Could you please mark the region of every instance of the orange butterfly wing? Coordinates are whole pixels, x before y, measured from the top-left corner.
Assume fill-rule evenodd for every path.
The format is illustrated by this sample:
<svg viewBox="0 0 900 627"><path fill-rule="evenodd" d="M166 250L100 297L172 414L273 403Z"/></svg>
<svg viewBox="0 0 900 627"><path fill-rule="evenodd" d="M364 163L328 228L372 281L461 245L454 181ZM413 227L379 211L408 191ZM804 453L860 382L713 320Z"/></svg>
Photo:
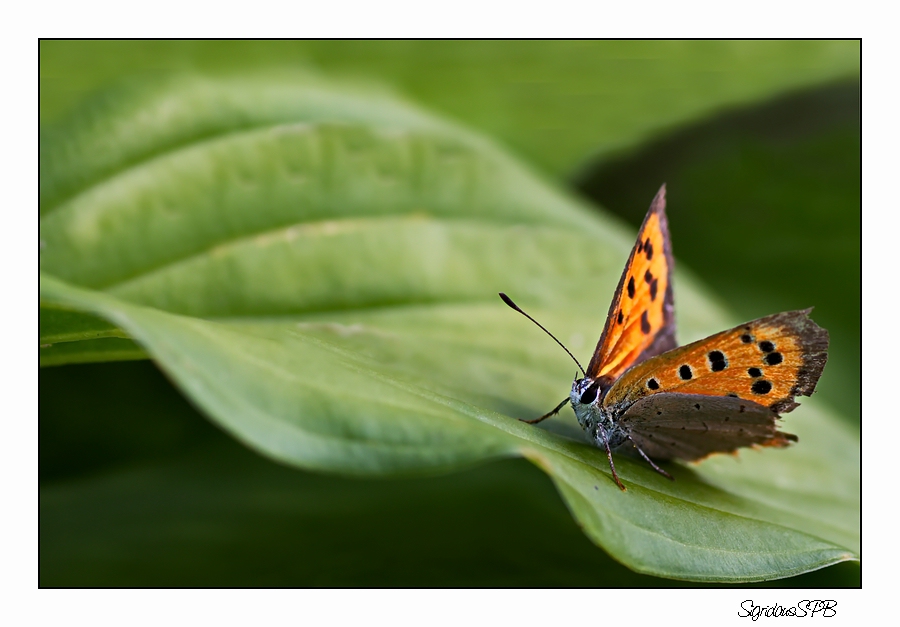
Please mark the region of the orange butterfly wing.
<svg viewBox="0 0 900 627"><path fill-rule="evenodd" d="M770 315L711 336L646 360L632 368L614 383L604 400L605 405L629 406L648 395L671 392L710 396L732 396L765 406L777 414L788 412L797 406L794 397L811 395L822 372L827 358L828 332L809 319L810 309Z"/></svg>
<svg viewBox="0 0 900 627"><path fill-rule="evenodd" d="M676 346L673 299L671 277L673 262L665 208L665 185L663 185L652 202L640 229L636 243L629 257L611 304L604 329L586 372L587 376L593 379L603 378L612 382L633 365Z"/></svg>

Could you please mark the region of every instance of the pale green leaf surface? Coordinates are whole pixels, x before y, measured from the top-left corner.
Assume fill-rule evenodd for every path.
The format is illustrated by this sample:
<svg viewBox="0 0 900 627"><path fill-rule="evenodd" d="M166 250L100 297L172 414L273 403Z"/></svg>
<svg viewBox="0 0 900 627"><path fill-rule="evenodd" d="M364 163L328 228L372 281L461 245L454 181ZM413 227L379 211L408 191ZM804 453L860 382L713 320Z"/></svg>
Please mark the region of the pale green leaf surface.
<svg viewBox="0 0 900 627"><path fill-rule="evenodd" d="M293 466L349 474L388 475L443 471L498 457L525 456L548 472L587 534L617 559L640 572L692 580L747 581L789 576L858 556L858 467L842 448L858 451L858 444L823 407L809 402L789 416L790 429L802 442L788 451L743 452L739 459L709 460L695 469L670 464L677 481L670 484L647 466L622 457L616 465L630 490L622 494L610 479L605 454L583 442L570 414L550 422L548 431L516 421L544 412L566 394L574 366L551 341L495 298L498 291L508 292L584 357L592 349L630 244L628 232L549 187L489 143L418 112L383 99L371 120L362 106L349 118L332 124L323 108L318 119L222 133L131 165L46 209L41 222L42 301L99 315L135 339L199 408L251 448ZM686 277L678 274L676 300L683 342L723 328L730 322ZM241 89L238 82L213 84L222 94ZM318 85L323 103L343 94ZM815 502L815 508L799 507L802 498ZM181 91L170 94L175 109Z"/></svg>

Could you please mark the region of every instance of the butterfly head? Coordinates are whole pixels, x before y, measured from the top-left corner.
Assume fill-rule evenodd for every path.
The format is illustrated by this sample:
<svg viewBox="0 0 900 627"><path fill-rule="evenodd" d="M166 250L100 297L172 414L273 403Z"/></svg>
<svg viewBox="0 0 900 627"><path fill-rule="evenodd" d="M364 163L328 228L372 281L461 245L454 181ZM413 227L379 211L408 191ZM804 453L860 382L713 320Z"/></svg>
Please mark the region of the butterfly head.
<svg viewBox="0 0 900 627"><path fill-rule="evenodd" d="M569 399L581 427L595 438L600 424L607 422L603 419L604 411L601 403L612 383L604 377L594 378L586 376L573 381Z"/></svg>
<svg viewBox="0 0 900 627"><path fill-rule="evenodd" d="M598 401L603 399L611 384L602 377L595 379L590 377L576 378L571 386L570 397L573 407L577 407L580 405L590 405Z"/></svg>

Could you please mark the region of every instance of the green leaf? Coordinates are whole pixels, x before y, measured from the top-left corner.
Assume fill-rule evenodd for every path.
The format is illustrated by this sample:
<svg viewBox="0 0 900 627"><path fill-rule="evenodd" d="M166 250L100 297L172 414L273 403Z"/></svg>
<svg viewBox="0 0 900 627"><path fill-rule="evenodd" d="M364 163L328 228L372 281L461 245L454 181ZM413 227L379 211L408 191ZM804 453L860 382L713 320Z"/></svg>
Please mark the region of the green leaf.
<svg viewBox="0 0 900 627"><path fill-rule="evenodd" d="M403 375L415 362L416 332L405 340L395 325L418 329L422 320L404 311L355 316L355 324L278 322L257 324L211 322L126 304L106 296L69 287L51 278L42 278L43 296L95 308L134 333L190 398L237 438L272 458L305 468L355 474L389 474L444 470L499 456L524 455L548 472L591 538L638 572L695 580L744 581L792 575L853 557L856 544L854 482L848 482L859 462L843 450L853 438L822 410L814 421L794 419L791 426L805 444L772 460L763 453L746 453L739 466L734 460L712 460L697 470L673 468L677 481L672 485L642 464L621 458L617 466L630 491L622 495L611 481L605 456L597 449L560 435L548 433L461 399L500 393L459 372L453 382ZM457 351L435 350L449 362L437 375L467 366L480 366L482 375L500 376L513 361L470 355L468 364L453 359L476 329L435 329L438 334L457 338ZM493 336L502 331L498 316L491 316L481 306L469 308L464 317L477 319L482 330ZM351 348L368 334L383 336L368 344L368 356ZM435 391L461 386L455 397ZM378 341L388 339L389 350L379 350ZM397 363L397 350L407 354L403 363Z"/></svg>
<svg viewBox="0 0 900 627"><path fill-rule="evenodd" d="M279 82L277 90L266 90L262 81L182 82L166 94L172 111L205 89L210 118L236 94L256 94L263 110L272 94L296 93L298 120L247 129L239 119L235 128L154 154L153 159L116 168L110 178L72 177L90 187L42 206L41 299L46 302L99 315L134 338L198 407L237 439L269 457L296 467L357 475L417 474L451 470L498 457L524 456L548 472L586 533L618 560L642 573L699 581L750 581L784 577L859 557L858 439L820 404L808 402L788 418L802 444L786 451L745 451L739 460L714 459L695 467L669 465L677 481L670 484L645 464L622 457L616 464L629 490L622 494L611 480L605 454L584 443L571 415L550 422L550 432L517 421L542 413L567 393L573 365L555 345L502 305L495 293L506 290L580 354L590 351L631 243L627 231L548 186L488 142L391 99L317 84ZM686 341L723 328L730 323L683 273L676 277L681 337ZM330 122L328 108L350 98L361 102ZM138 118L129 132L146 132Z"/></svg>

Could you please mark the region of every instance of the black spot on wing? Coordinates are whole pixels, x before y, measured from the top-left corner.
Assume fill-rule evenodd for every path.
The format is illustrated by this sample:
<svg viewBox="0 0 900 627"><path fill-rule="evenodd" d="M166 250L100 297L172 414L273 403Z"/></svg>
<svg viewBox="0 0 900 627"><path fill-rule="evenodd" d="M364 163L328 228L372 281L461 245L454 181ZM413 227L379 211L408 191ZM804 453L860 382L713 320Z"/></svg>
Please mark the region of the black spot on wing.
<svg viewBox="0 0 900 627"><path fill-rule="evenodd" d="M640 322L641 324L641 330L645 335L649 334L651 330L651 326L649 322L648 316L648 312L646 310L642 313Z"/></svg>
<svg viewBox="0 0 900 627"><path fill-rule="evenodd" d="M713 372L719 372L727 368L728 364L726 357L721 351L715 350L708 353L708 356L710 367Z"/></svg>
<svg viewBox="0 0 900 627"><path fill-rule="evenodd" d="M690 380L693 375L691 367L687 364L685 364L680 367L678 371L679 375L682 380Z"/></svg>
<svg viewBox="0 0 900 627"><path fill-rule="evenodd" d="M771 382L764 380L759 380L754 382L750 389L756 394L764 395L770 392L772 388Z"/></svg>
<svg viewBox="0 0 900 627"><path fill-rule="evenodd" d="M627 286L627 291L629 298L634 298L635 292L635 286L634 277L630 277Z"/></svg>
<svg viewBox="0 0 900 627"><path fill-rule="evenodd" d="M783 357L781 353L777 352L773 352L766 354L763 360L766 364L771 365L776 365L782 363Z"/></svg>
<svg viewBox="0 0 900 627"><path fill-rule="evenodd" d="M652 302L655 301L657 295L658 289L658 279L654 277L650 285L649 289Z"/></svg>

